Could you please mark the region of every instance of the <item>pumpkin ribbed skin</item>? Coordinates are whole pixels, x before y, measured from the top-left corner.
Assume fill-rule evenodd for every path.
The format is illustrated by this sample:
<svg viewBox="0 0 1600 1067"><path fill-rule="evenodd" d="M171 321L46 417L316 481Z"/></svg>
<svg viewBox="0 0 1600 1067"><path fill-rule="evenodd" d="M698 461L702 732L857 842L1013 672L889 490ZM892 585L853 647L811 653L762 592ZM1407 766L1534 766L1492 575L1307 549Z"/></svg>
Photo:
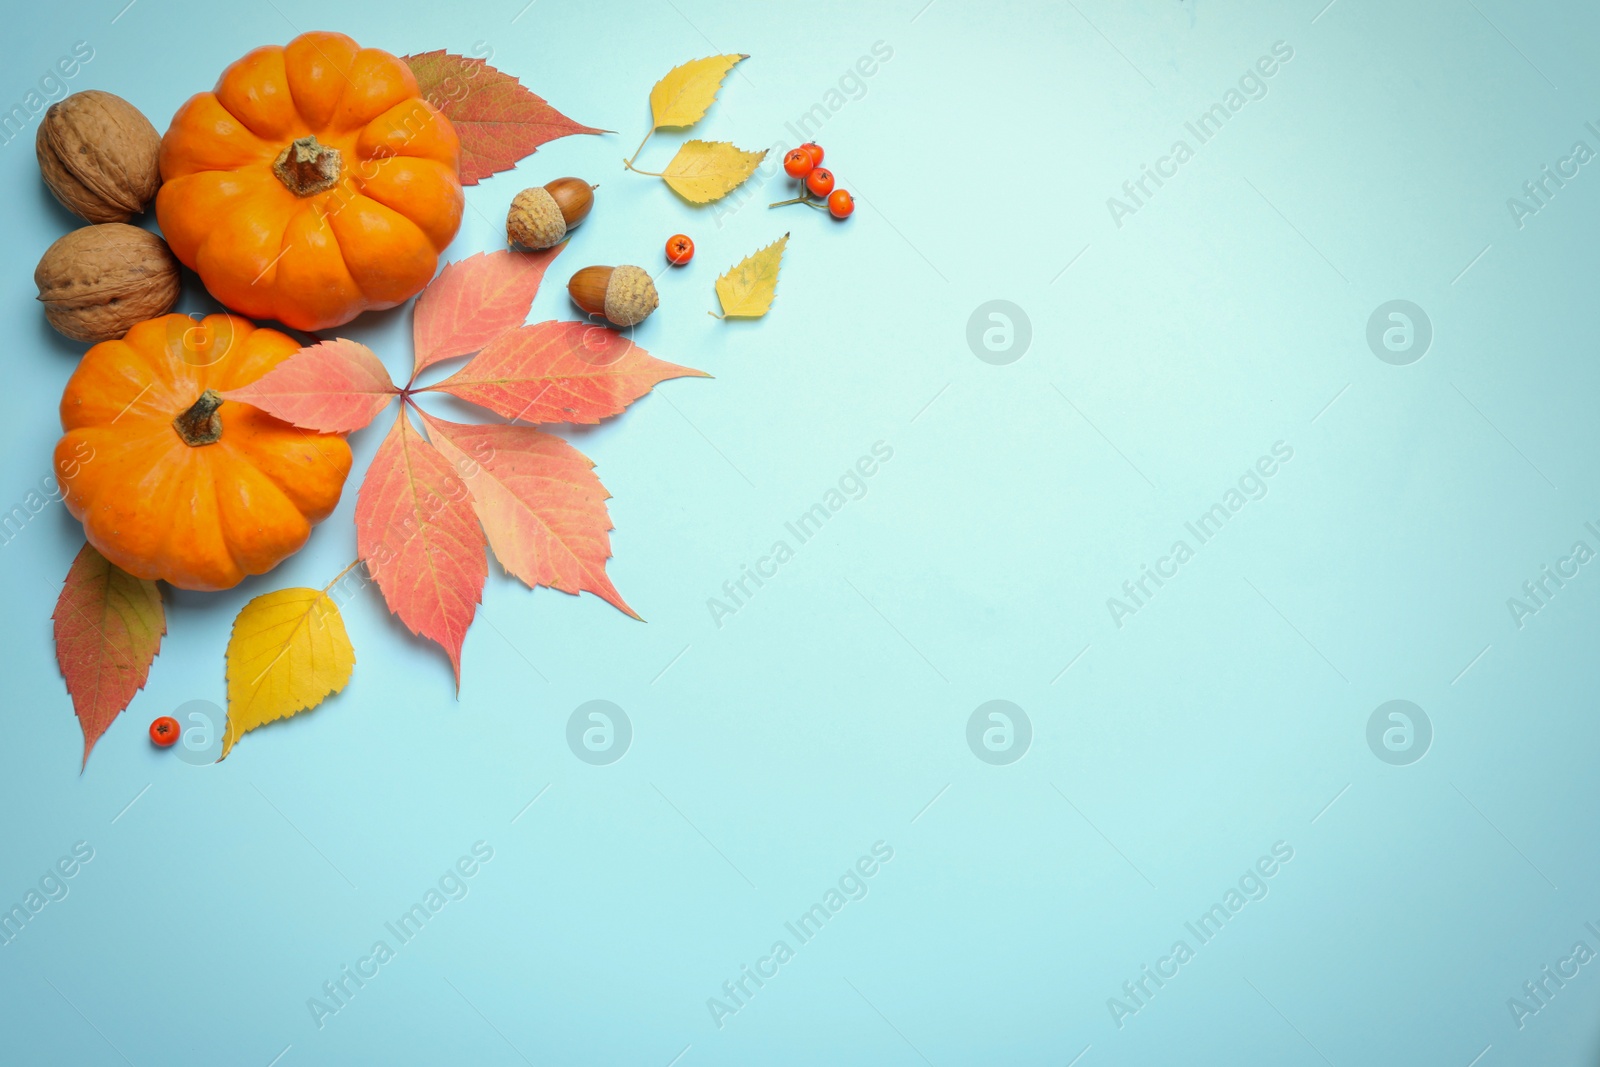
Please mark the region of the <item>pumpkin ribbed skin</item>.
<svg viewBox="0 0 1600 1067"><path fill-rule="evenodd" d="M459 177L460 144L450 121L422 98L415 78L405 62L381 50L360 47L343 34L316 32L300 35L287 45L258 48L227 68L214 91L197 95L179 109L161 143L160 164L164 183L155 203L158 222L174 253L224 305L252 318L278 320L298 329L318 330L344 324L364 310L393 307L419 292L435 274L438 256L459 229L464 202ZM340 173L329 189L299 196L274 167L286 149L307 137L338 153Z"/></svg>
<svg viewBox="0 0 1600 1067"><path fill-rule="evenodd" d="M353 459L343 436L303 431L238 401L223 401L217 410L222 432L214 444L188 445L173 424L209 389L219 393L251 383L301 348L293 338L230 315L212 315L199 322L174 313L137 324L123 338L91 346L67 384L59 409L65 433L54 452L68 510L83 523L88 542L129 574L193 590L226 590L250 575L263 573L304 545L313 526L334 510Z"/></svg>

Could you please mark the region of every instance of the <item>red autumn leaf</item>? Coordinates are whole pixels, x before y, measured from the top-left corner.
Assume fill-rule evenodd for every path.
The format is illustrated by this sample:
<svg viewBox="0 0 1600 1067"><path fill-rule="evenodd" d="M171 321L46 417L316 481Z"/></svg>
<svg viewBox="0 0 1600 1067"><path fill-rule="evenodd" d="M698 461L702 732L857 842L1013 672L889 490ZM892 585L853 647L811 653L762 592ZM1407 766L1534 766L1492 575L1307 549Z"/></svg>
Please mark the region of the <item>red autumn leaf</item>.
<svg viewBox="0 0 1600 1067"><path fill-rule="evenodd" d="M609 535L612 526L604 503L610 497L593 470L593 463L562 438L526 426L458 424L424 416L432 441L467 482L476 512L494 552L507 571L531 587L541 585L575 595L587 589L636 619L638 615L623 601L604 570L611 553Z"/></svg>
<svg viewBox="0 0 1600 1067"><path fill-rule="evenodd" d="M480 600L487 575L484 535L474 515L469 492L448 461L414 429L403 407L395 424L374 457L359 491L355 517L359 556L366 561L391 611L414 632L441 645L449 655L459 690L461 647Z"/></svg>
<svg viewBox="0 0 1600 1067"><path fill-rule="evenodd" d="M501 335L459 371L431 389L446 392L484 407L508 419L537 423L593 423L620 412L663 380L688 376L710 377L703 372L657 360L617 331L587 323L551 321L519 328Z"/></svg>
<svg viewBox="0 0 1600 1067"><path fill-rule="evenodd" d="M568 118L524 86L516 78L494 68L482 59L459 56L440 50L404 57L418 82L422 95L449 118L461 140L461 184L471 185L492 174L506 170L547 142L570 134L596 134L610 131L587 127Z"/></svg>
<svg viewBox="0 0 1600 1067"><path fill-rule="evenodd" d="M443 360L478 352L497 336L524 323L548 265L566 244L536 252L501 251L481 253L447 265L419 296L414 313L414 369L412 381L426 368Z"/></svg>
<svg viewBox="0 0 1600 1067"><path fill-rule="evenodd" d="M57 658L84 735L84 764L99 738L144 685L166 629L160 593L154 581L136 578L112 564L87 543L72 563L53 616Z"/></svg>
<svg viewBox="0 0 1600 1067"><path fill-rule="evenodd" d="M252 383L224 393L224 398L250 404L280 419L305 429L328 433L350 433L367 425L399 391L380 360L365 345L339 338L305 348Z"/></svg>

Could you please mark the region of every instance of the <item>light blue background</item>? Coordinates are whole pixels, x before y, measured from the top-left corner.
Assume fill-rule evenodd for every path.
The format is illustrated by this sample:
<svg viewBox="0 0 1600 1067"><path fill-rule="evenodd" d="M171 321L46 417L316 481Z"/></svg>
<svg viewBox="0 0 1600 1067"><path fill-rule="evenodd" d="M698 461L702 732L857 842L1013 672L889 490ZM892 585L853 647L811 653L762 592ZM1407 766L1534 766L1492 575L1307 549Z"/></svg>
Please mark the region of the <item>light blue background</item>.
<svg viewBox="0 0 1600 1067"><path fill-rule="evenodd" d="M456 700L444 656L405 634L370 591L344 611L360 663L348 690L313 713L249 736L223 766L195 769L144 741L146 723L190 700L223 701L223 651L233 617L250 596L289 585L321 586L353 557L355 485L303 553L227 594L169 594L167 637L145 688L78 775L79 730L54 662L49 616L81 531L56 504L0 550L6 678L0 902L13 902L80 839L96 856L0 955L0 1059L17 1064L681 1064L1581 1064L1600 1057L1600 962L1589 965L1519 1031L1506 1002L1600 923L1594 564L1519 631L1505 602L1600 520L1593 306L1600 177L1592 163L1520 230L1505 202L1600 120L1593 5L1464 0L1229 5L1210 0L762 4L680 0L358 4L280 0L12 4L0 50L0 104L9 107L79 39L96 54L70 86L123 94L158 124L248 48L323 27L399 53L475 45L567 113L617 136L567 138L475 188L451 259L496 246L512 195L565 173L601 182L597 204L535 304L534 320L571 316L560 282L585 263L659 264L663 239L681 229L700 246L694 265L661 278L663 304L637 341L716 378L670 382L600 429L573 433L613 493L615 584L649 622L492 573ZM821 129L830 164L862 201L850 223L764 204L788 193L775 179L732 214L692 207L617 164L644 130L648 87L675 63L717 51L750 52L701 126L654 139L640 165L661 164L687 135L769 146L880 40L894 55ZM45 326L29 278L42 249L75 224L38 181L29 131L0 151L5 371L0 506L10 507L48 474L59 392L81 350ZM895 858L721 1030L705 1004L880 839ZM1295 457L1122 629L1105 604L1280 439ZM880 439L895 456L736 616L716 627L706 604ZM1106 1005L1278 840L1295 858L1120 1030ZM1294 59L1120 229L1105 205L1278 40ZM320 1030L306 1005L480 839L495 858ZM793 233L774 312L757 324L711 320L713 276L788 229ZM580 763L564 741L568 715L589 699L614 700L633 720L632 750L610 767ZM1410 767L1381 763L1364 740L1369 714L1389 699L1415 700L1433 721L1432 750ZM1366 347L1367 316L1397 297L1424 307L1436 336L1421 362L1392 367ZM1021 762L991 767L966 747L967 716L996 697L1025 708L1035 735ZM1006 367L980 362L965 342L968 316L989 299L1013 300L1032 321L1032 348ZM402 378L410 362L408 310L348 326ZM359 474L382 431L354 436ZM181 311L211 307L191 275Z"/></svg>

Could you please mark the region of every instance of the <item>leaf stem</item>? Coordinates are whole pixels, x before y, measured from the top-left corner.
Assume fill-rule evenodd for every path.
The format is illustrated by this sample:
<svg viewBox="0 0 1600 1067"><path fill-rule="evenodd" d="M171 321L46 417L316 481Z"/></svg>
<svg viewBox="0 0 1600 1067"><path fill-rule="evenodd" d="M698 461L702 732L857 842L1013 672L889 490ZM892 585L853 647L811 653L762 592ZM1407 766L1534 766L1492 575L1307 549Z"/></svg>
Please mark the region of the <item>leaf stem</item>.
<svg viewBox="0 0 1600 1067"><path fill-rule="evenodd" d="M342 570L321 590L324 595L331 589L347 574L356 567L361 564L362 560L358 558Z"/></svg>
<svg viewBox="0 0 1600 1067"><path fill-rule="evenodd" d="M639 174L650 176L661 177L665 176L660 172L654 172L644 171L632 165L632 160L624 161L625 168Z"/></svg>
<svg viewBox="0 0 1600 1067"><path fill-rule="evenodd" d="M625 160L625 166L629 169L633 169L632 164L655 131L655 127L653 125L638 146L632 156Z"/></svg>

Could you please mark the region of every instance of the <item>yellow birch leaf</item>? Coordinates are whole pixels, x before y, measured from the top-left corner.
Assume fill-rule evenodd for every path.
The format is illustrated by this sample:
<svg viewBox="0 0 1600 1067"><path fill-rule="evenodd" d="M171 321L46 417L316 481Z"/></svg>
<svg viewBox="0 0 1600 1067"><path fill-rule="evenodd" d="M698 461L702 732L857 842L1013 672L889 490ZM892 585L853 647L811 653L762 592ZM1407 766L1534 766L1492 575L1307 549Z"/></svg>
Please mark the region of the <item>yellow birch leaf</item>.
<svg viewBox="0 0 1600 1067"><path fill-rule="evenodd" d="M746 153L727 142L713 142L690 140L682 145L660 176L672 189L693 203L706 203L722 198L747 179L766 156L766 150Z"/></svg>
<svg viewBox="0 0 1600 1067"><path fill-rule="evenodd" d="M325 592L307 588L290 588L258 596L239 612L227 649L228 714L222 755L224 759L242 734L265 724L313 708L347 684L356 658L336 604Z"/></svg>
<svg viewBox="0 0 1600 1067"><path fill-rule="evenodd" d="M690 61L672 70L655 85L650 94L654 128L690 126L702 118L713 102L724 78L734 65L749 56L742 54L728 54Z"/></svg>
<svg viewBox="0 0 1600 1067"><path fill-rule="evenodd" d="M759 317L765 315L773 302L783 253L789 236L787 232L781 239L744 259L717 280L714 285L726 317Z"/></svg>

